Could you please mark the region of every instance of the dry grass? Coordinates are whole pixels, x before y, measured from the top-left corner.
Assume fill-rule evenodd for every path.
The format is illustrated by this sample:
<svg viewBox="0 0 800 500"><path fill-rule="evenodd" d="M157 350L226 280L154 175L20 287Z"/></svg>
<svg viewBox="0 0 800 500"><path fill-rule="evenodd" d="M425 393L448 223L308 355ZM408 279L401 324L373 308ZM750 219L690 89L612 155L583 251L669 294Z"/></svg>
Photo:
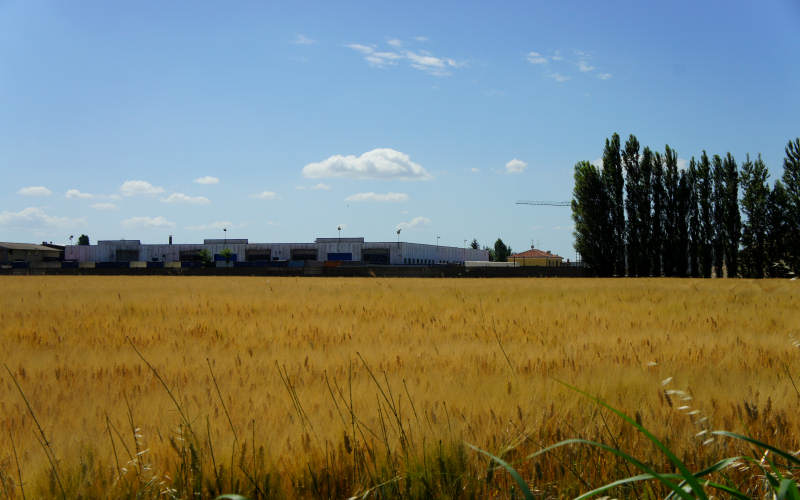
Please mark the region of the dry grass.
<svg viewBox="0 0 800 500"><path fill-rule="evenodd" d="M389 496L480 497L511 494L511 483L503 473L487 471L486 460L460 446L465 440L487 449L513 459L569 436L602 439L662 465L663 459L636 433L552 380L557 377L596 394L640 420L691 465L702 466L728 450L729 443L694 436L707 426L743 432L788 449L800 448L800 398L788 376L800 384L800 358L790 336L800 337L800 290L796 282L731 280L587 280L519 279L511 280L122 277L5 277L0 280L0 356L24 390L49 442L45 447L12 377L3 370L0 386L0 495L21 498L16 452L26 497L60 496L59 478L69 497L156 496L161 493L186 498L236 490L254 496L344 497L387 482L371 494ZM625 475L625 465L595 451L573 448L519 466L522 473L542 495L565 496ZM127 339L136 347L168 385L186 417L185 422L170 396ZM685 389L693 399L665 395L661 381L674 376L667 389ZM46 458L48 446L57 459L57 478ZM649 490L622 490L619 496L644 496Z"/></svg>

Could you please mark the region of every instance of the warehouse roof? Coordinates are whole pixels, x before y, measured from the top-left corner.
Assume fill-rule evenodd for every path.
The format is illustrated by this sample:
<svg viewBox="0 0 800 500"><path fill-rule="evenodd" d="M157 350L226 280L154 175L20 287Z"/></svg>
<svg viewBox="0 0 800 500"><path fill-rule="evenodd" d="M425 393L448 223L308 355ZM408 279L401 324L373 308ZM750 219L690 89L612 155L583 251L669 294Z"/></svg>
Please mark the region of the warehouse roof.
<svg viewBox="0 0 800 500"><path fill-rule="evenodd" d="M0 242L0 248L4 248L10 250L19 250L38 251L59 252L59 250L54 248L37 244L21 243L4 242Z"/></svg>
<svg viewBox="0 0 800 500"><path fill-rule="evenodd" d="M542 258L563 259L563 257L557 255L550 252L533 248L524 252L513 254L509 257L524 258Z"/></svg>

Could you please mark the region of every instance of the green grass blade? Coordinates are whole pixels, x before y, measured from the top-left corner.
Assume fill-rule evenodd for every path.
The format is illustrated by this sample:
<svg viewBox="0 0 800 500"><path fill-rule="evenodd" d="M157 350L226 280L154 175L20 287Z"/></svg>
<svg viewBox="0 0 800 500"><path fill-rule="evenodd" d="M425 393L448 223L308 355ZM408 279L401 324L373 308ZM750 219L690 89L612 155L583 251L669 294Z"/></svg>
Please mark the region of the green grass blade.
<svg viewBox="0 0 800 500"><path fill-rule="evenodd" d="M705 469L694 474L694 477L701 478L716 472L723 470L739 460L746 460L750 457L737 457L730 457L719 461ZM718 489L722 489L734 496L738 498L742 498L746 500L748 497L733 489L726 486L721 488L715 483L708 483ZM674 496L675 492L673 490L664 500L669 500ZM683 481L678 485L682 488L684 486L685 482Z"/></svg>
<svg viewBox="0 0 800 500"><path fill-rule="evenodd" d="M599 398L558 379L553 379L557 382L578 393L583 395L599 405L610 410L645 435L678 469L697 497L704 500L708 499L702 487L696 477L689 470L686 466L674 453L643 426L639 424L632 418L623 412L618 410Z"/></svg>
<svg viewBox="0 0 800 500"><path fill-rule="evenodd" d="M677 483L669 480L670 475L678 478L685 479L685 475L663 474L659 473L634 457L626 453L611 446L601 443L578 438L565 440L545 448L527 457L529 459L543 454L556 448L571 444L585 444L603 449L622 458L635 466L646 474L659 481L676 494L686 500L692 500L695 498L688 493ZM597 489L592 491L599 492Z"/></svg>
<svg viewBox="0 0 800 500"><path fill-rule="evenodd" d="M745 441L764 449L769 450L776 454L797 465L800 465L800 459L793 455L785 451L779 449L773 446L749 437L731 432L718 430L719 431L713 431L711 434L729 437Z"/></svg>
<svg viewBox="0 0 800 500"><path fill-rule="evenodd" d="M782 480L776 496L777 500L800 500L800 491L798 491L797 483L791 479Z"/></svg>
<svg viewBox="0 0 800 500"><path fill-rule="evenodd" d="M527 484L516 469L504 460L488 452L470 444L466 443L470 448L483 454L499 464L508 471L519 487L523 495L526 500L534 500L533 494Z"/></svg>

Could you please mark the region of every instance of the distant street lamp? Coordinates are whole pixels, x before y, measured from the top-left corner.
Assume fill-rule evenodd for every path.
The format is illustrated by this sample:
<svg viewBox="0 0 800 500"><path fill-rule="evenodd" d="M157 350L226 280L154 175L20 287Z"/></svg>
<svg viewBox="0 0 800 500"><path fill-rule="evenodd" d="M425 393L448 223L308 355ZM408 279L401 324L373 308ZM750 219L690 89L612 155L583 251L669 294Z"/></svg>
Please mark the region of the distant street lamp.
<svg viewBox="0 0 800 500"><path fill-rule="evenodd" d="M223 228L224 234L224 244L227 245L227 228Z"/></svg>
<svg viewBox="0 0 800 500"><path fill-rule="evenodd" d="M342 227L340 224L337 228L338 232L337 253L338 252L340 252L341 235Z"/></svg>
<svg viewBox="0 0 800 500"><path fill-rule="evenodd" d="M440 235L436 235L436 262L434 263L438 264L440 259L439 256L439 243Z"/></svg>

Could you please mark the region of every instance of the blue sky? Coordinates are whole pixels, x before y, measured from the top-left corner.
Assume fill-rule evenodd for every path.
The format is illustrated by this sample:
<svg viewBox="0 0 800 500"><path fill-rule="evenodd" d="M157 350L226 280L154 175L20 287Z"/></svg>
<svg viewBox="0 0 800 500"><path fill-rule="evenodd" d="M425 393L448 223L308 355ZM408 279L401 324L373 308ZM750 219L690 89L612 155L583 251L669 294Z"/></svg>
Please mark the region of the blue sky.
<svg viewBox="0 0 800 500"><path fill-rule="evenodd" d="M393 241L398 226L404 241L461 245L474 237L486 245L501 237L517 251L535 245L574 258L571 215L568 208L517 206L517 199L570 200L575 162L600 158L606 136L636 134L642 144L661 150L668 142L685 160L705 149L711 153L762 154L775 179L781 173L784 144L800 134L800 65L800 4L795 0L752 2L232 2L53 2L0 0L0 240L66 242L70 234L88 233L93 240L124 238L155 242L194 242L210 237L245 237L253 241L308 241L337 233Z"/></svg>

